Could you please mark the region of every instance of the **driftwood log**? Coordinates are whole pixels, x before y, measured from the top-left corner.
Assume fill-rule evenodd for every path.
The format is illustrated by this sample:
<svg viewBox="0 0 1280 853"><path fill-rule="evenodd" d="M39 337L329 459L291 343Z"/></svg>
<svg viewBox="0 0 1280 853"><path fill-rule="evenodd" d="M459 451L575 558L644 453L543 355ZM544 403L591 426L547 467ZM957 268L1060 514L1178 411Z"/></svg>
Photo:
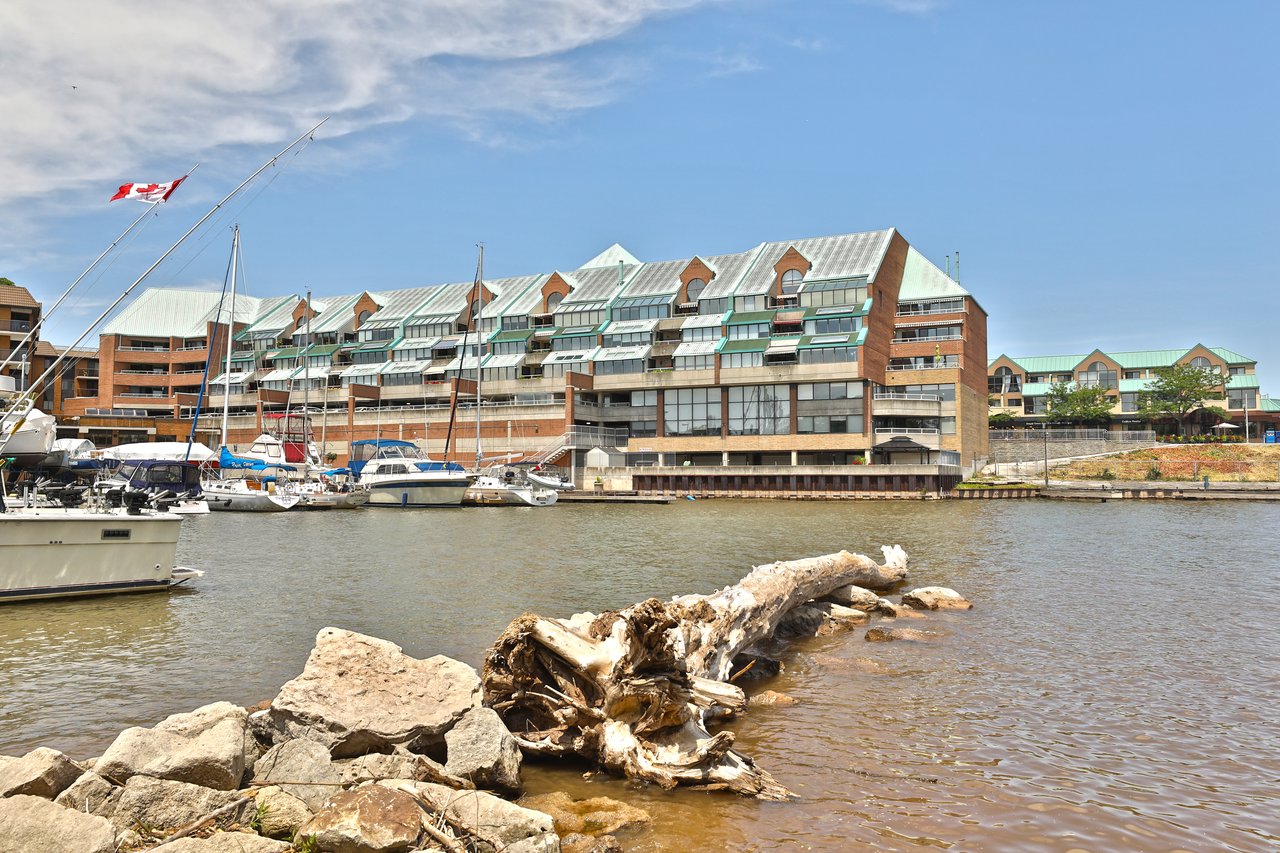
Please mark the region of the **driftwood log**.
<svg viewBox="0 0 1280 853"><path fill-rule="evenodd" d="M883 547L885 564L847 552L756 567L740 582L710 595L686 595L665 603L653 598L627 608L598 615L582 613L565 620L525 614L511 623L486 656L483 676L486 704L498 711L527 754L582 757L611 772L665 786L689 785L775 800L788 799L792 794L749 758L733 750L733 732L709 733L708 723L741 713L746 707L745 693L729 681L735 656L773 634L783 616L793 608L848 584L883 589L906 578L907 554L897 545Z"/></svg>

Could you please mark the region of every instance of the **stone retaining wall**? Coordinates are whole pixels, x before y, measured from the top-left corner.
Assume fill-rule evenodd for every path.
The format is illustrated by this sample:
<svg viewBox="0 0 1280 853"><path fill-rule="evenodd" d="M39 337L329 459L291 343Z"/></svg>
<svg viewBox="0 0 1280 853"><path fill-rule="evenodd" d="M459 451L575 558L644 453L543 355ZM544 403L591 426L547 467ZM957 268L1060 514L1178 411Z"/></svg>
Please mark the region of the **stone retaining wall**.
<svg viewBox="0 0 1280 853"><path fill-rule="evenodd" d="M1048 444L1048 453L1050 460L1139 450L1158 446L1153 443L1100 440L1080 440L1058 441L1050 440ZM1033 435L1028 439L991 441L988 462L992 464L1001 464L1043 461L1045 450L1043 439Z"/></svg>

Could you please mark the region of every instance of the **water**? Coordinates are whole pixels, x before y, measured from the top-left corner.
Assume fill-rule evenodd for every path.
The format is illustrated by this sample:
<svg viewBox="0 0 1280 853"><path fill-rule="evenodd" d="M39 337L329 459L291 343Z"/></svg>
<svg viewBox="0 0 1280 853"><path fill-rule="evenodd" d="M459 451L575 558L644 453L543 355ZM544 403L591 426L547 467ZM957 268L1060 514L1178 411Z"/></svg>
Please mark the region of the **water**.
<svg viewBox="0 0 1280 853"><path fill-rule="evenodd" d="M194 592L0 607L0 755L47 744L80 758L98 754L120 729L218 700L257 703L300 671L318 629L332 624L390 639L417 657L444 653L478 666L486 646L523 610L552 615L625 606L646 597L710 591L740 578L752 564L848 549L878 556L881 543L901 543L912 557L912 585L951 585L976 603L975 610L910 621L941 635L931 644L869 644L856 632L793 644L785 673L767 686L800 700L800 705L756 708L734 724L740 746L801 797L783 805L687 791L667 793L557 765L528 765L528 788L617 797L652 811L652 831L622 840L632 849L1123 850L1274 850L1280 847L1280 660L1280 539L1274 504L971 502L809 503L707 501L658 506L561 505L547 510L483 509L256 515L218 514L185 520L180 561L209 571Z"/></svg>

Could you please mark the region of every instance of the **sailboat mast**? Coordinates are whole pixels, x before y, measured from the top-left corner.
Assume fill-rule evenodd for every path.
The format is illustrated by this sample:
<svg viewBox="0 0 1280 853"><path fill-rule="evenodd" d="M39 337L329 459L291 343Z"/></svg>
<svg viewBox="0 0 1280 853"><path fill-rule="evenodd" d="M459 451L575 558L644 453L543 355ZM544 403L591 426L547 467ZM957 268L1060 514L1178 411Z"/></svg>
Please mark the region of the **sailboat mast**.
<svg viewBox="0 0 1280 853"><path fill-rule="evenodd" d="M483 243L478 243L478 260L474 293L476 310L473 320L477 336L477 359L475 384L476 390L476 442L475 461L477 473L481 468L483 459L481 443L481 364L484 353L484 340L482 327L483 309L483 259L484 247Z"/></svg>
<svg viewBox="0 0 1280 853"><path fill-rule="evenodd" d="M233 241L230 276L231 282L230 310L227 327L225 379L224 388L224 400L221 425L221 447L227 447L229 404L230 388L231 384L232 354L234 331L236 280L238 272L239 252L239 233L238 224L233 226Z"/></svg>
<svg viewBox="0 0 1280 853"><path fill-rule="evenodd" d="M313 345L311 330L312 304L312 294L309 288L307 292L306 337L307 348L303 352L302 362L303 366L304 400L302 418L302 448L303 456L308 464L310 460L309 395L309 386L310 374L307 353ZM306 478L306 469L304 465L304 481Z"/></svg>

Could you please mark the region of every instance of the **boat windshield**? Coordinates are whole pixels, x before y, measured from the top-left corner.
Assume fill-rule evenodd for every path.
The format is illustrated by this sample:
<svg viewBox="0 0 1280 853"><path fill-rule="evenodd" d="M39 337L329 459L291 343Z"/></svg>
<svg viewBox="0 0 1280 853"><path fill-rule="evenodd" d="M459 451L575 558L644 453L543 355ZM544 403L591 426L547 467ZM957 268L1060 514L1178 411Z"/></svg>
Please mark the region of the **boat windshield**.
<svg viewBox="0 0 1280 853"><path fill-rule="evenodd" d="M373 458L379 460L407 459L410 460L424 460L426 458L416 446L410 445L381 446Z"/></svg>

